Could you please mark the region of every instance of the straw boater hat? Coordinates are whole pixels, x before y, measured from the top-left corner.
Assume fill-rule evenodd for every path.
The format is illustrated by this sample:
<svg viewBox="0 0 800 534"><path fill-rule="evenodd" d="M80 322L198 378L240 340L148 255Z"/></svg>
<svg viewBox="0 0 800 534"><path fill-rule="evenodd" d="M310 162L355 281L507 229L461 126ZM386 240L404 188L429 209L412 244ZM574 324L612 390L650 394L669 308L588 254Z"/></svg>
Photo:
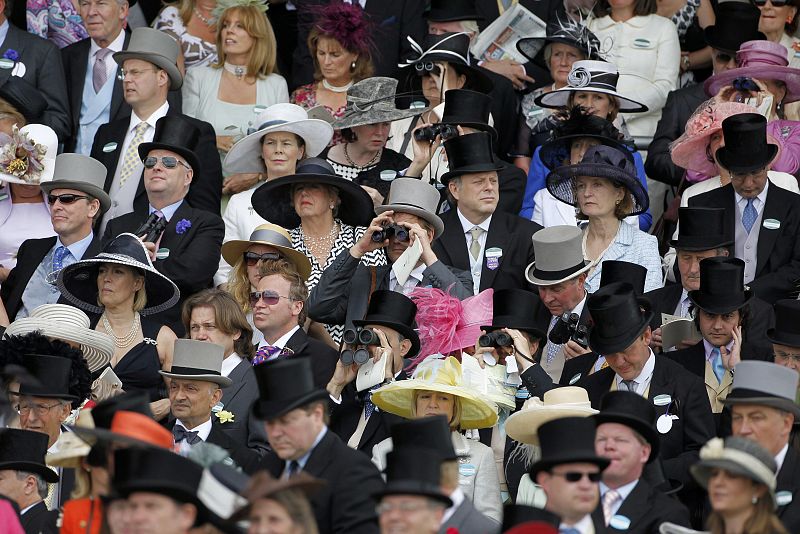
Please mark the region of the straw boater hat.
<svg viewBox="0 0 800 534"><path fill-rule="evenodd" d="M49 194L54 189L74 189L85 193L99 200L102 212L107 211L111 205L111 199L104 189L107 171L104 165L95 159L85 155L70 153L63 153L56 156L53 174L51 180L41 180L40 185L45 194Z"/></svg>
<svg viewBox="0 0 800 534"><path fill-rule="evenodd" d="M259 113L255 120L258 130L249 134L235 143L225 157L223 164L224 171L229 174L244 173L266 173L267 171L262 155L262 140L267 134L275 132L288 132L299 136L304 142L304 157L316 157L327 147L333 135L333 128L328 122L315 118L309 118L308 112L298 105L287 103L279 103L268 107Z"/></svg>
<svg viewBox="0 0 800 534"><path fill-rule="evenodd" d="M45 457L48 447L48 437L46 433L19 429L5 428L0 430L0 470L9 470L30 472L42 477L47 483L55 483L59 481L59 475L45 464Z"/></svg>
<svg viewBox="0 0 800 534"><path fill-rule="evenodd" d="M506 434L516 441L534 445L539 445L538 428L549 421L565 417L589 417L599 412L592 408L586 390L580 387L572 386L566 386L549 390L543 395L544 401L537 397L532 397L525 401L521 410L509 416L506 422Z"/></svg>
<svg viewBox="0 0 800 534"><path fill-rule="evenodd" d="M619 111L627 113L646 112L648 107L617 92L617 85L619 74L615 65L604 61L588 60L582 60L574 62L568 77L568 85L560 89L543 94L535 99L535 104L545 108L560 108L567 105L571 93L578 91L584 91L605 94L616 98L619 104Z"/></svg>
<svg viewBox="0 0 800 534"><path fill-rule="evenodd" d="M695 480L703 487L707 489L710 478L715 470L722 469L730 473L747 478L756 483L767 486L771 500L775 504L775 496L777 464L771 454L753 440L737 436L733 436L723 439L717 437L710 439L700 450L700 461L689 468Z"/></svg>
<svg viewBox="0 0 800 534"><path fill-rule="evenodd" d="M169 309L178 302L180 293L176 285L153 267L148 252L138 237L124 232L108 243L97 256L79 261L60 271L57 283L61 293L68 302L88 312L100 314L104 309L97 304L98 290L96 281L99 265L106 263L125 265L141 272L145 278L145 289L147 296L147 306L139 312L143 315L154 314Z"/></svg>
<svg viewBox="0 0 800 534"><path fill-rule="evenodd" d="M419 179L401 177L393 180L385 204L375 208L375 213L379 215L387 211L391 211L412 214L428 222L434 229L434 239L440 237L444 230L444 223L436 213L441 196L439 192L434 186Z"/></svg>
<svg viewBox="0 0 800 534"><path fill-rule="evenodd" d="M225 242L222 246L221 255L229 265L235 265L251 245L265 245L276 249L293 264L303 279L307 280L311 273L311 265L307 256L293 248L290 235L286 229L275 224L267 223L257 226L251 234L249 240L233 240Z"/></svg>
<svg viewBox="0 0 800 534"><path fill-rule="evenodd" d="M539 286L550 286L564 282L590 270L594 264L590 261L584 259L582 243L583 235L580 229L575 226L562 225L545 228L536 232L532 237L536 260L527 266L525 273L526 279L532 284Z"/></svg>
<svg viewBox="0 0 800 534"><path fill-rule="evenodd" d="M114 352L114 341L108 334L96 331L90 327L90 319L84 312L73 306L55 303L57 304L44 304L34 309L28 317L14 321L5 332L5 336L24 335L37 330L47 337L79 344L90 371L94 373L108 364Z"/></svg>
<svg viewBox="0 0 800 534"><path fill-rule="evenodd" d="M419 114L422 110L416 109L399 110L395 106L395 99L398 82L396 78L380 77L371 77L356 83L347 90L347 104L343 116L334 122L333 127L337 129L341 129L386 122L391 122Z"/></svg>
<svg viewBox="0 0 800 534"><path fill-rule="evenodd" d="M11 136L5 133L0 133L0 174L0 181L25 185L38 185L43 181L48 181L52 179L55 171L55 162L58 149L58 138L53 129L43 124L29 124L19 129L17 135ZM26 154L21 159L19 152L21 148Z"/></svg>
<svg viewBox="0 0 800 534"><path fill-rule="evenodd" d="M461 404L461 429L486 428L493 426L498 418L495 408L486 401L473 393L463 385L461 364L453 357L443 358L439 355L433 355L419 364L409 380L396 381L380 388L373 393L372 402L382 410L409 419L413 418L414 391L433 391L455 396Z"/></svg>
<svg viewBox="0 0 800 534"><path fill-rule="evenodd" d="M122 66L127 59L139 59L151 63L167 72L170 80L170 90L179 90L184 80L177 66L178 55L180 51L179 46L174 38L162 31L147 27L141 27L133 30L129 43L125 50L114 53L112 57L118 65Z"/></svg>
<svg viewBox="0 0 800 534"><path fill-rule="evenodd" d="M800 408L795 401L797 393L800 376L797 371L771 362L750 360L745 360L736 365L732 388L727 398L722 401L725 405L743 404L748 405L761 405L792 413L796 421L800 419Z"/></svg>
<svg viewBox="0 0 800 534"><path fill-rule="evenodd" d="M224 358L224 348L216 344L202 341L183 339L177 339L175 342L172 366L170 371L158 371L162 375L174 379L195 380L212 382L217 384L222 388L230 386L233 381L229 378L221 375L222 362Z"/></svg>

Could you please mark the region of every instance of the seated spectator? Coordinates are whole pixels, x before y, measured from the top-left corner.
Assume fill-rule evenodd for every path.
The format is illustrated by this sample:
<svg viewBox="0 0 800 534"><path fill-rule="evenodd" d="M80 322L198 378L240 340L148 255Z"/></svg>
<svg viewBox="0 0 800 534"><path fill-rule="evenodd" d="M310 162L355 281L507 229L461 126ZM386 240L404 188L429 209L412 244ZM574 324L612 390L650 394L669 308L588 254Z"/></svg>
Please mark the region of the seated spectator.
<svg viewBox="0 0 800 534"><path fill-rule="evenodd" d="M672 21L677 29L681 52L680 73L678 87L684 87L699 83L708 77L711 64L712 52L710 47L706 43L704 37L704 28L713 27L716 21L715 8L722 4L714 4L709 0L679 0L681 1L658 5L656 14Z"/></svg>
<svg viewBox="0 0 800 534"><path fill-rule="evenodd" d="M176 0L165 5L153 22L152 27L167 34L179 44L181 52L181 60L182 70L192 67L210 65L218 60L216 40L216 1L202 3L198 0Z"/></svg>
<svg viewBox="0 0 800 534"><path fill-rule="evenodd" d="M800 350L800 338L796 338L800 324L796 320L798 316L799 301L786 299L776 302L774 307L775 313L775 326L767 331L767 336L772 345L775 363L796 371L800 371Z"/></svg>

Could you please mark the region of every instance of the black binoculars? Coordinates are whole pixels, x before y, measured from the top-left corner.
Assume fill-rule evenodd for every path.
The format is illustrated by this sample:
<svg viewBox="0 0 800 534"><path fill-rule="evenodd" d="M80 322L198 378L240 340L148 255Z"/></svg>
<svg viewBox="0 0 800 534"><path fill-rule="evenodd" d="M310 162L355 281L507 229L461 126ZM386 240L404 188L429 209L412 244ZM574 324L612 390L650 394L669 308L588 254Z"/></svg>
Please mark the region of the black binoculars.
<svg viewBox="0 0 800 534"><path fill-rule="evenodd" d="M414 136L417 141L421 141L434 142L437 136L439 136L443 142L447 140L459 136L458 131L456 126L449 124L433 124L433 125L421 128L414 131Z"/></svg>
<svg viewBox="0 0 800 534"><path fill-rule="evenodd" d="M560 316L551 330L548 337L551 343L560 345L566 343L571 339L583 347L588 349L589 343L589 328L585 325L579 324L580 320L580 316L576 313L566 312Z"/></svg>
<svg viewBox="0 0 800 534"><path fill-rule="evenodd" d="M372 241L377 243L382 242L393 237L398 241L404 242L410 239L409 231L404 227L396 224L384 227L382 230L374 231L372 235Z"/></svg>
<svg viewBox="0 0 800 534"><path fill-rule="evenodd" d="M371 356L366 346L376 346L380 345L380 340L377 334L373 329L358 327L354 329L346 329L343 334L343 340L345 344L354 348L347 348L343 350L340 355L340 359L344 365L350 365L354 363L360 366L369 361Z"/></svg>
<svg viewBox="0 0 800 534"><path fill-rule="evenodd" d="M507 333L499 330L490 332L479 337L478 342L479 346L484 347L508 347L513 345L513 338Z"/></svg>
<svg viewBox="0 0 800 534"><path fill-rule="evenodd" d="M166 217L158 216L154 211L133 235L140 236L144 235L143 242L156 242L164 231L168 223Z"/></svg>

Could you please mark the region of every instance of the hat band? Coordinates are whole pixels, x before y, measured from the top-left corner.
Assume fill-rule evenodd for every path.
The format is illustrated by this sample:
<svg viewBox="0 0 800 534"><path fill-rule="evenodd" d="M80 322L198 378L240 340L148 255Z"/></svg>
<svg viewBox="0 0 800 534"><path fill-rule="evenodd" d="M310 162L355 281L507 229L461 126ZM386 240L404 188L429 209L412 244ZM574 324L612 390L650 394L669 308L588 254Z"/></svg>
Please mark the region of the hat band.
<svg viewBox="0 0 800 534"><path fill-rule="evenodd" d="M204 375L210 375L221 376L220 371L211 369L203 369L187 367L177 366L172 366L171 371L170 369L169 374L180 375L195 375L199 376Z"/></svg>
<svg viewBox="0 0 800 534"><path fill-rule="evenodd" d="M416 204L411 203L407 202L398 202L392 201L390 198L390 201L386 203L388 204L386 205L405 206L411 208L413 208L423 210L427 212L430 212L430 210Z"/></svg>
<svg viewBox="0 0 800 534"><path fill-rule="evenodd" d="M547 271L536 268L535 269L533 274L538 278L544 280L560 280L566 278L575 273L581 270L586 266L582 261L581 263L567 269L556 271Z"/></svg>
<svg viewBox="0 0 800 534"><path fill-rule="evenodd" d="M323 166L312 163L306 163L296 172L295 176L302 176L308 174L318 174L330 176L335 177L339 176L335 173L331 173L329 169Z"/></svg>
<svg viewBox="0 0 800 534"><path fill-rule="evenodd" d="M258 128L259 131L270 127L288 123L289 121L277 119L275 120L268 121L266 122L261 124Z"/></svg>
<svg viewBox="0 0 800 534"><path fill-rule="evenodd" d="M727 460L744 468L750 470L753 475L758 479L757 481L766 485L769 489L774 491L776 483L775 474L764 464L756 457L746 452L731 448L725 448L721 438L715 438L703 447L700 453L701 461Z"/></svg>
<svg viewBox="0 0 800 534"><path fill-rule="evenodd" d="M291 242L283 235L277 231L266 229L261 229L253 232L250 237L250 241L261 241L288 248L292 248Z"/></svg>
<svg viewBox="0 0 800 534"><path fill-rule="evenodd" d="M796 401L792 398L788 398L771 392L757 390L746 388L737 387L730 391L729 397L735 400L741 400L745 401L752 398L755 404L759 404L758 399L762 399L766 397L772 399L785 401L793 403Z"/></svg>

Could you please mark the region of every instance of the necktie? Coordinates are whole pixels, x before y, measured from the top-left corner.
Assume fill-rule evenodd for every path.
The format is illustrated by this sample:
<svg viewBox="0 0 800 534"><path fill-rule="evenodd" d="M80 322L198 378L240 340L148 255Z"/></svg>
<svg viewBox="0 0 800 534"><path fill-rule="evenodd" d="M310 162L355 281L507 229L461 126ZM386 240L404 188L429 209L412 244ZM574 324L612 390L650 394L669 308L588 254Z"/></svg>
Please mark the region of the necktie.
<svg viewBox="0 0 800 534"><path fill-rule="evenodd" d="M59 505L57 497L58 483L52 483L48 485L48 491L47 495L44 500L47 509L52 511L59 509ZM51 470L60 475L59 469L48 465L47 467Z"/></svg>
<svg viewBox="0 0 800 534"><path fill-rule="evenodd" d="M482 228L476 226L469 231L471 237L471 241L469 249L471 255L474 260L477 261L479 257L481 248L480 244L479 239L483 232Z"/></svg>
<svg viewBox="0 0 800 534"><path fill-rule="evenodd" d="M636 393L636 381L634 380L622 380L620 384L624 387L623 391L627 391L631 392Z"/></svg>
<svg viewBox="0 0 800 534"><path fill-rule="evenodd" d="M134 129L134 134L124 156L120 173L119 187L122 188L124 184L137 168L141 162L138 153L138 146L143 141L146 130L147 132L148 124L142 120Z"/></svg>
<svg viewBox="0 0 800 534"><path fill-rule="evenodd" d="M384 385L382 384L378 384L361 393L360 395L361 399L364 404L364 409L365 419L368 419L377 408L371 401L372 393Z"/></svg>
<svg viewBox="0 0 800 534"><path fill-rule="evenodd" d="M173 435L175 443L179 443L185 439L191 446L202 441L202 440L199 436L197 431L189 431L182 426L177 424L173 428Z"/></svg>
<svg viewBox="0 0 800 534"><path fill-rule="evenodd" d="M95 93L99 92L105 84L108 78L108 73L105 61L106 57L113 52L107 48L99 50L95 55L95 62L93 66L92 81Z"/></svg>
<svg viewBox="0 0 800 534"><path fill-rule="evenodd" d="M575 528L569 527L565 527L563 528L559 528L559 534L581 534L579 530Z"/></svg>
<svg viewBox="0 0 800 534"><path fill-rule="evenodd" d="M720 384L724 375L725 369L722 359L720 348L714 347L711 352L712 356L712 361L711 363L713 372L717 379Z"/></svg>
<svg viewBox="0 0 800 534"><path fill-rule="evenodd" d="M162 237L163 237L163 232L156 238L155 247L157 251L158 251ZM158 219L164 218L164 214L159 210L154 210L153 214L155 214L160 218Z"/></svg>
<svg viewBox="0 0 800 534"><path fill-rule="evenodd" d="M63 269L63 262L69 252L69 249L62 245L59 245L55 250L53 254L52 265L52 272L57 273Z"/></svg>
<svg viewBox="0 0 800 534"><path fill-rule="evenodd" d="M606 526L608 526L610 520L612 516L612 511L614 504L618 501L620 497L619 493L616 490L610 489L603 495L602 503L602 507Z"/></svg>
<svg viewBox="0 0 800 534"><path fill-rule="evenodd" d="M299 463L295 460L291 460L288 464L285 473L285 478L291 478L300 471Z"/></svg>
<svg viewBox="0 0 800 534"><path fill-rule="evenodd" d="M552 363L561 347L561 345L555 344L549 341L547 343L547 351L546 360L548 364ZM553 316L551 320L550 326L548 330L548 335L559 319L559 316Z"/></svg>
<svg viewBox="0 0 800 534"><path fill-rule="evenodd" d="M690 302L687 294L682 300L681 303L681 311L680 316L683 317L689 317L689 306Z"/></svg>
<svg viewBox="0 0 800 534"><path fill-rule="evenodd" d="M252 361L252 365L257 365L265 362L275 357L282 351L281 347L265 345L258 349L255 356Z"/></svg>
<svg viewBox="0 0 800 534"><path fill-rule="evenodd" d="M755 199L748 199L742 215L742 223L744 227L749 234L754 224L757 217L757 212L755 208L753 203Z"/></svg>

